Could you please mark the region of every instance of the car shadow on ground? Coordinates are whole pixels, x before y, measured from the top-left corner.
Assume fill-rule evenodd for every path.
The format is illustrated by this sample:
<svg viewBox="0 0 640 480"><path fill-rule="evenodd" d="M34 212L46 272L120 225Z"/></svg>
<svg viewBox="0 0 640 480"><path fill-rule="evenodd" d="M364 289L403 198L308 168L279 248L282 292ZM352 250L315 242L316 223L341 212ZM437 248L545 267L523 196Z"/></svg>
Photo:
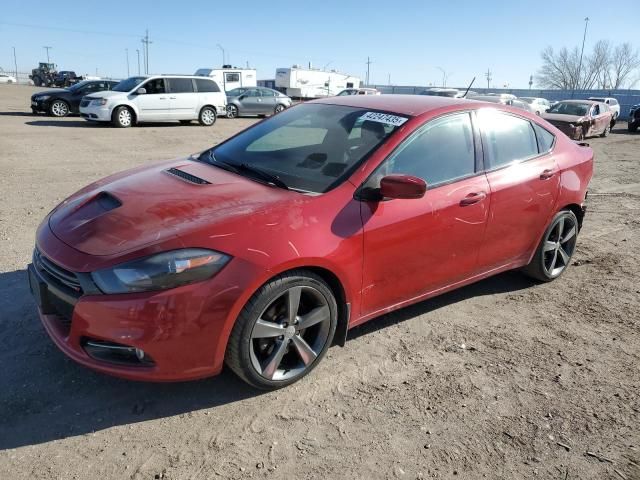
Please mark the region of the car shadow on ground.
<svg viewBox="0 0 640 480"><path fill-rule="evenodd" d="M0 274L0 349L0 437L0 451L89 433L112 427L168 417L236 402L263 393L248 386L228 371L214 378L191 382L158 384L127 381L97 373L76 364L67 358L55 347L42 328L28 288L26 269ZM519 274L507 273L380 317L352 330L349 335L351 339L379 330L421 314L476 296L517 290L529 287L533 284Z"/></svg>
<svg viewBox="0 0 640 480"><path fill-rule="evenodd" d="M74 119L68 120L70 119L60 120L53 119L49 120L37 120L29 121L25 122L26 125L44 127L62 127L83 128L95 126L90 123L84 120L80 119L78 120ZM74 118L72 117L65 117L68 118Z"/></svg>
<svg viewBox="0 0 640 480"><path fill-rule="evenodd" d="M15 111L11 111L9 112L0 112L0 116L25 116L34 117L35 115L31 112L26 112L28 111L22 112Z"/></svg>

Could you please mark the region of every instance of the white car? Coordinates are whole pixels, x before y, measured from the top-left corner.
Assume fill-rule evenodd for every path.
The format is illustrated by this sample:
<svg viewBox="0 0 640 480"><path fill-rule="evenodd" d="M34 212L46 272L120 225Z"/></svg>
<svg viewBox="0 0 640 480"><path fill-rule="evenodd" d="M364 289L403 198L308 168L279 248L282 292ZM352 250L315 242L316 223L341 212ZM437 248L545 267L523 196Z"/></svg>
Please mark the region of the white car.
<svg viewBox="0 0 640 480"><path fill-rule="evenodd" d="M157 75L145 77L131 77L119 83L109 91L98 92L84 97L80 104L80 115L88 121L111 122L117 127L126 128L140 122L179 121L186 124L197 119L202 126L212 126L219 115L226 115L226 96L215 81L209 78L197 76Z"/></svg>
<svg viewBox="0 0 640 480"><path fill-rule="evenodd" d="M534 97L518 97L518 99L525 102L529 104L534 113L540 115L548 110L551 106L550 102L544 98Z"/></svg>
<svg viewBox="0 0 640 480"><path fill-rule="evenodd" d="M609 106L609 108L613 114L613 121L617 120L617 119L620 114L620 104L615 98L611 97L589 97L589 101L590 100L596 101L604 103Z"/></svg>
<svg viewBox="0 0 640 480"><path fill-rule="evenodd" d="M16 78L10 75L4 73L0 73L0 83L7 83L9 84L13 83L17 83L16 80Z"/></svg>
<svg viewBox="0 0 640 480"><path fill-rule="evenodd" d="M341 96L362 95L380 95L381 92L374 88L348 88L339 92L336 96Z"/></svg>

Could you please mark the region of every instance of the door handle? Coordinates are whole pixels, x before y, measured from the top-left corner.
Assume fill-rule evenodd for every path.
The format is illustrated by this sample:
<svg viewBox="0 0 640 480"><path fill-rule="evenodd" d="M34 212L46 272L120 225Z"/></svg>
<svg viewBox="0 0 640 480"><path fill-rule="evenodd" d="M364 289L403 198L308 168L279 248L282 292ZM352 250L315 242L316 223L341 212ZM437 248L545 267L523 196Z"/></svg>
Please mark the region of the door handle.
<svg viewBox="0 0 640 480"><path fill-rule="evenodd" d="M476 204L485 199L487 195L486 194L485 192L475 192L469 194L460 201L460 206L468 206Z"/></svg>
<svg viewBox="0 0 640 480"><path fill-rule="evenodd" d="M555 171L551 169L545 169L540 175L540 179L542 180L546 180L551 178L555 175Z"/></svg>
<svg viewBox="0 0 640 480"><path fill-rule="evenodd" d="M178 97L169 97L169 99L175 99Z"/></svg>
<svg viewBox="0 0 640 480"><path fill-rule="evenodd" d="M159 97L160 100L162 100L166 99L166 97Z"/></svg>

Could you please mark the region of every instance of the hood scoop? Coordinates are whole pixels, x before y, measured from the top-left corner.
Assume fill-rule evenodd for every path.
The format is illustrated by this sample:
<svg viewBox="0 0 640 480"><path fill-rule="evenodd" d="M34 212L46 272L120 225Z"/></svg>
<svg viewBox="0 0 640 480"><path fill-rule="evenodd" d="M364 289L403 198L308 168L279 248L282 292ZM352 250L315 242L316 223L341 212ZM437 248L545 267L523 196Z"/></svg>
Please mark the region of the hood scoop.
<svg viewBox="0 0 640 480"><path fill-rule="evenodd" d="M165 171L166 173L177 177L188 183L199 185L204 185L211 184L211 182L191 174L183 171L176 168L170 168Z"/></svg>

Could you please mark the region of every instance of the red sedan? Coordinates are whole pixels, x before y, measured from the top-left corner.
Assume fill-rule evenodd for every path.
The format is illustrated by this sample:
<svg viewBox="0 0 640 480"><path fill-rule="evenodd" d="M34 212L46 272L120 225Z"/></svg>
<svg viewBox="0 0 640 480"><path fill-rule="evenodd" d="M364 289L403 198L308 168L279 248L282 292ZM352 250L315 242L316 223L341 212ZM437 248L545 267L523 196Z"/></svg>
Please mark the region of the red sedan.
<svg viewBox="0 0 640 480"><path fill-rule="evenodd" d="M386 95L338 97L301 104L259 123L199 155L119 173L83 188L54 209L40 225L29 280L44 325L54 342L72 359L95 370L132 379L161 381L194 379L218 374L225 364L253 386L268 389L288 385L311 371L333 343L344 344L348 329L382 314L516 267L540 281L551 281L562 274L574 253L593 165L592 149L576 144L540 117L510 107L450 98Z"/></svg>

